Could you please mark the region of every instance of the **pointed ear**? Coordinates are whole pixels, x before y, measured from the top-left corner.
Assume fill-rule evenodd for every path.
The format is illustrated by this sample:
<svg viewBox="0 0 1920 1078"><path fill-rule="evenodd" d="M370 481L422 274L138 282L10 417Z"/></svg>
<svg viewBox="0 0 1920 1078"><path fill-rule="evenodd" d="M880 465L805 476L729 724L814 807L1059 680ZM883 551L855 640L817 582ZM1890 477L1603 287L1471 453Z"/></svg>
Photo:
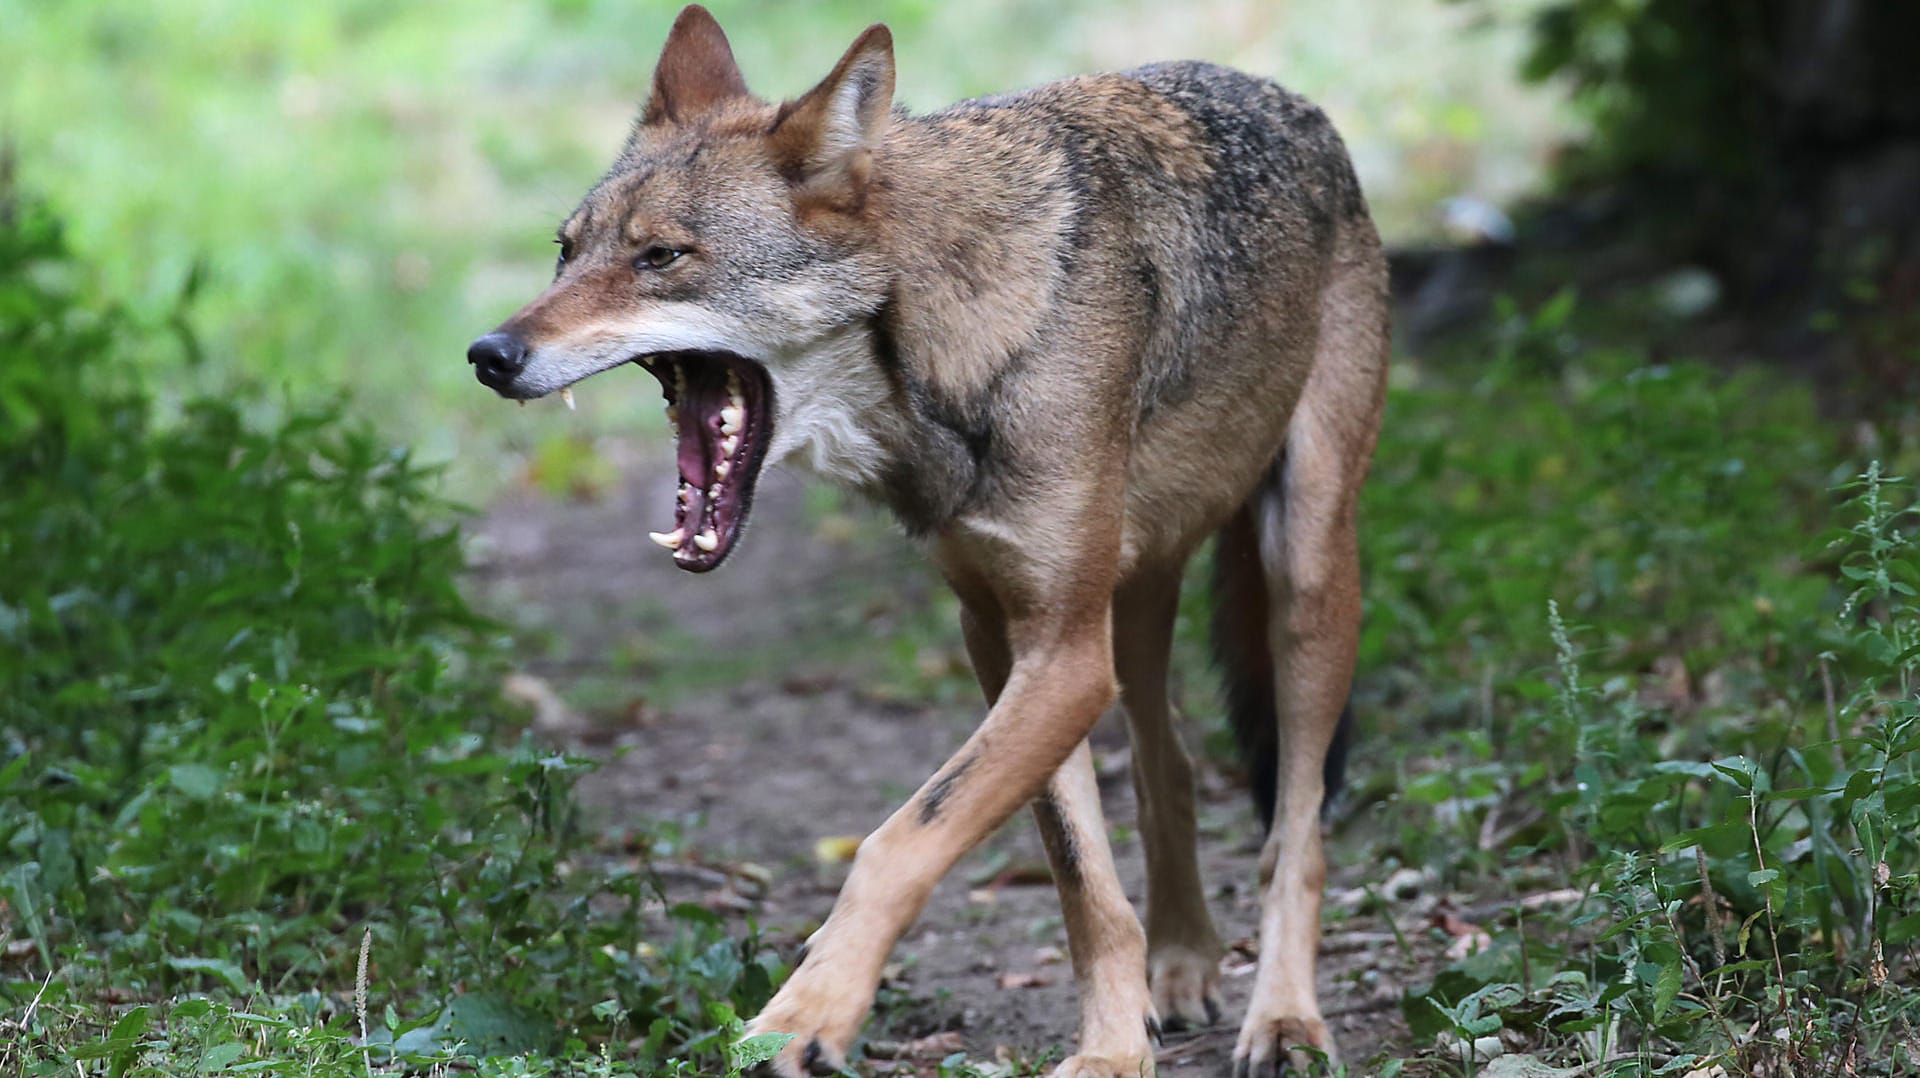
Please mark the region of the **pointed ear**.
<svg viewBox="0 0 1920 1078"><path fill-rule="evenodd" d="M651 95L643 114L643 123L685 122L730 99L750 95L725 35L715 18L703 7L695 3L683 9L671 29L655 70Z"/></svg>
<svg viewBox="0 0 1920 1078"><path fill-rule="evenodd" d="M774 152L802 192L857 202L864 192L870 169L872 151L879 146L890 118L895 76L891 33L884 25L875 24L860 35L832 71L821 83L785 107L770 138Z"/></svg>

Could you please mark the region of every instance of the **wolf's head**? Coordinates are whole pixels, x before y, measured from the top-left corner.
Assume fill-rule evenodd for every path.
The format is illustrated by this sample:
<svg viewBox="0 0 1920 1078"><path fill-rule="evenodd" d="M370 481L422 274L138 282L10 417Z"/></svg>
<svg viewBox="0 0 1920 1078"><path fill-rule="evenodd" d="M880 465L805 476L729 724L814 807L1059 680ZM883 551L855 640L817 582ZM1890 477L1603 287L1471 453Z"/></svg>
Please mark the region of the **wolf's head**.
<svg viewBox="0 0 1920 1078"><path fill-rule="evenodd" d="M742 532L759 470L782 420L777 391L790 371L831 361L882 303L888 284L865 212L875 152L889 121L894 75L891 35L883 25L868 28L821 83L795 101L772 105L750 95L720 26L704 8L690 5L675 21L656 68L650 98L616 164L559 228L560 255L553 284L467 352L480 381L507 398L525 400L567 390L583 378L633 362L657 375L676 429L679 494L673 531L653 535L685 570L704 571L719 565Z"/></svg>

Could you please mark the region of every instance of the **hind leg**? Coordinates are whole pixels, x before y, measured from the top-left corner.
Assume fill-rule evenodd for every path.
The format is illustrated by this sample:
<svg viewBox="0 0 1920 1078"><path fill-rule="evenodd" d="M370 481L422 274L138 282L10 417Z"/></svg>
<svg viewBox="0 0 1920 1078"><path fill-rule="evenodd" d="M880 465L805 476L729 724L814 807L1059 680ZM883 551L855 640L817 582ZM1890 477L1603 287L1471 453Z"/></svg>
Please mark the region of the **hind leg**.
<svg viewBox="0 0 1920 1078"><path fill-rule="evenodd" d="M1167 670L1181 577L1179 565L1158 571L1141 571L1117 591L1114 604L1115 663L1132 746L1132 770L1147 868L1146 930L1149 980L1154 1006L1168 1030L1212 1025L1220 1015L1218 962L1224 951L1208 911L1197 858L1192 764L1169 716Z"/></svg>
<svg viewBox="0 0 1920 1078"><path fill-rule="evenodd" d="M1275 564L1271 641L1275 654L1276 711L1278 717L1276 802L1273 826L1262 852L1259 971L1236 1049L1236 1075L1277 1075L1289 1062L1305 1068L1310 1057L1295 1046L1308 1046L1335 1058L1335 1047L1319 1011L1315 982L1321 894L1325 872L1318 814L1324 791L1323 764L1335 733L1351 677L1359 614L1358 581L1350 529L1331 525L1309 540L1296 523L1288 523Z"/></svg>
<svg viewBox="0 0 1920 1078"><path fill-rule="evenodd" d="M1260 559L1267 578L1277 726L1277 781L1274 822L1263 852L1259 963L1249 1008L1235 1050L1235 1074L1256 1078L1277 1075L1288 1066L1311 1067L1310 1047L1337 1063L1336 1049L1319 1010L1315 982L1321 896L1325 875L1319 816L1324 790L1323 767L1347 700L1358 641L1361 593L1355 521L1358 491L1373 451L1383 387L1385 344L1382 323L1339 308L1336 290L1330 294L1329 313L1342 314L1323 326L1315 365L1290 423L1278 485L1264 488L1255 505Z"/></svg>

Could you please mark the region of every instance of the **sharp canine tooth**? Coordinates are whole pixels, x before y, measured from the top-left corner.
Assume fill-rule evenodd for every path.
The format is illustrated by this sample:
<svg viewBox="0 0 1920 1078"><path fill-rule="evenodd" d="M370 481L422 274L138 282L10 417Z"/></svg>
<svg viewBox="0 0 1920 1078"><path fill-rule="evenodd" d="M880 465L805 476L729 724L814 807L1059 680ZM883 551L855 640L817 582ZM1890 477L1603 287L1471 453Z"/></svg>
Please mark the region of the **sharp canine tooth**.
<svg viewBox="0 0 1920 1078"><path fill-rule="evenodd" d="M718 544L717 532L711 528L694 536L694 544L703 551L711 552L717 548Z"/></svg>
<svg viewBox="0 0 1920 1078"><path fill-rule="evenodd" d="M670 549L678 549L684 541L684 529L677 529L670 533L649 532L648 535L651 540L663 547Z"/></svg>
<svg viewBox="0 0 1920 1078"><path fill-rule="evenodd" d="M570 387L559 389L559 395L570 411L576 410L576 406L573 394Z"/></svg>

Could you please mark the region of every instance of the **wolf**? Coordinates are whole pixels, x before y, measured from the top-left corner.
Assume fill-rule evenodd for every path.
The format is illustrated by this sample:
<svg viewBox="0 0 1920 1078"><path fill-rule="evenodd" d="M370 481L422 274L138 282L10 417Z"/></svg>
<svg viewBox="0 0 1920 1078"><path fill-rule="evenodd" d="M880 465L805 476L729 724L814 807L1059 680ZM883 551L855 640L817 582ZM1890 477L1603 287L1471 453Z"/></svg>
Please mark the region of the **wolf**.
<svg viewBox="0 0 1920 1078"><path fill-rule="evenodd" d="M753 96L714 17L692 5L669 31L643 110L615 163L561 226L554 282L467 352L482 384L523 402L632 363L658 378L675 438L679 485L670 526L650 537L684 571L717 569L743 536L760 470L785 458L880 501L923 543L961 602L963 636L988 708L973 734L861 845L832 911L750 1031L794 1034L766 1069L784 1077L843 1068L894 945L957 859L1030 804L1059 890L1081 1010L1078 1050L1053 1072L1060 1078L1152 1075L1159 1032L1219 1021L1222 944L1208 913L1197 863L1192 765L1171 722L1166 673L1183 565L1214 536L1214 648L1267 833L1260 868L1259 965L1232 1059L1236 1076L1273 1075L1338 1059L1314 990L1323 858L1319 813L1340 757L1360 611L1355 501L1377 442L1389 351L1386 262L1346 148L1321 110L1268 80L1197 61L1080 77L915 116L895 106L892 37L880 24L862 33L818 86L778 105ZM1086 735L1116 701L1127 718L1147 872L1144 929L1117 880Z"/></svg>

